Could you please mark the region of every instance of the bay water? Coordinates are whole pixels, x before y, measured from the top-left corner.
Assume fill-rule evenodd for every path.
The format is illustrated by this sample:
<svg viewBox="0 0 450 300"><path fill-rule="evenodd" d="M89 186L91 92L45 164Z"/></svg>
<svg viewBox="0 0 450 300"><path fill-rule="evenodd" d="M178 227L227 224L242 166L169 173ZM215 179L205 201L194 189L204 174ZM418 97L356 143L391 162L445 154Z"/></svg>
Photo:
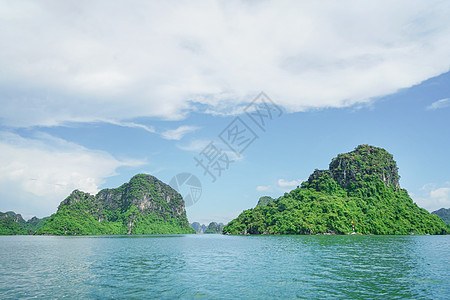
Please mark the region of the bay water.
<svg viewBox="0 0 450 300"><path fill-rule="evenodd" d="M398 299L402 298L425 299L450 299L450 236L230 236L203 235L112 236L90 236L68 237L42 236L0 236L0 299L59 299L63 298L76 299L252 299Z"/></svg>

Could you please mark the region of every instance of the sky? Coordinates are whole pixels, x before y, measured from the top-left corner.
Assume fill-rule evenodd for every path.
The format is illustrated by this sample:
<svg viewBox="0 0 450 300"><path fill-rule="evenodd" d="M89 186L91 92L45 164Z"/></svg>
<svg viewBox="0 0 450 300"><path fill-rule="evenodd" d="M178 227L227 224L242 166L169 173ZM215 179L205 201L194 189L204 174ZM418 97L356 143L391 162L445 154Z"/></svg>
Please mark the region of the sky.
<svg viewBox="0 0 450 300"><path fill-rule="evenodd" d="M336 154L352 151L359 143L383 147L395 156L401 178L400 183L418 205L430 211L450 206L450 18L450 1L333 1L237 1L0 1L0 211L16 211L26 218L47 216L55 212L60 202L75 189L96 194L100 189L117 187L139 173L150 174L167 183L179 174L192 175L201 191L186 208L189 221L227 223L245 209L254 207L261 196L278 197L299 185L316 169L325 169ZM191 195L188 184L179 188L183 196Z"/></svg>

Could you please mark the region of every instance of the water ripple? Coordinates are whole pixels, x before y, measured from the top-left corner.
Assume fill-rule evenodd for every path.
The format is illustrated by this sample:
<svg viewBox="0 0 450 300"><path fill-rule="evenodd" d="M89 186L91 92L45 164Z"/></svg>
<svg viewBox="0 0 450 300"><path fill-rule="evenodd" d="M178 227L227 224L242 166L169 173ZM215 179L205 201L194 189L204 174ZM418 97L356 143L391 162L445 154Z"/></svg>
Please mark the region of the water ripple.
<svg viewBox="0 0 450 300"><path fill-rule="evenodd" d="M177 298L200 299L275 299L279 298L326 299L344 298L349 299L369 298L390 299L410 298L419 299L450 299L450 236L232 236L210 235L178 235L180 236L38 237L30 236L0 237L0 299L33 298L155 298L170 299Z"/></svg>

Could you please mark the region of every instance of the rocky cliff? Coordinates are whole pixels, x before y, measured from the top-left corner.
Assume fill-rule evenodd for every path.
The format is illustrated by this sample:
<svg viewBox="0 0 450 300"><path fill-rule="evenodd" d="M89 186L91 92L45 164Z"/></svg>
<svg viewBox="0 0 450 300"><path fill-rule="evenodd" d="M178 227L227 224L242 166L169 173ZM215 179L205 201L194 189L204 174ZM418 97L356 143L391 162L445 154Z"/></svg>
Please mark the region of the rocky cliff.
<svg viewBox="0 0 450 300"><path fill-rule="evenodd" d="M199 222L195 222L189 225L198 233L201 234L217 234L222 233L222 230L224 226L223 223L210 222L208 226L204 225L206 224L200 224Z"/></svg>
<svg viewBox="0 0 450 300"><path fill-rule="evenodd" d="M183 198L179 193L163 182L152 176L144 174L140 174L133 177L130 181L115 189L104 189L93 195L76 190L59 205L57 213L51 216L47 223L36 233L40 234L153 234L176 233L194 233L187 220Z"/></svg>
<svg viewBox="0 0 450 300"><path fill-rule="evenodd" d="M39 228L43 226L44 223L47 218L40 219L36 217L34 217L27 221L25 221L21 215L11 211L9 211L4 213L0 211L0 235L19 235L34 234Z"/></svg>
<svg viewBox="0 0 450 300"><path fill-rule="evenodd" d="M258 201L257 206L264 206L276 200L269 196L263 196L261 197L260 197Z"/></svg>
<svg viewBox="0 0 450 300"><path fill-rule="evenodd" d="M308 182L310 183L326 174L328 175L344 188L349 188L357 182L363 180L369 176L376 176L386 187L391 186L398 190L400 187L398 169L397 165L393 158L393 155L389 153L384 149L367 145L359 145L355 150L348 153L340 154L337 157L333 158L329 166L329 170L315 170L313 174L309 177Z"/></svg>
<svg viewBox="0 0 450 300"><path fill-rule="evenodd" d="M200 224L199 222L194 222L190 224L191 228L195 230L196 232L200 234L204 233L207 228L208 227L204 224Z"/></svg>
<svg viewBox="0 0 450 300"><path fill-rule="evenodd" d="M206 234L218 234L222 233L222 232L224 225L221 223L212 222L208 225L207 229L203 232Z"/></svg>
<svg viewBox="0 0 450 300"><path fill-rule="evenodd" d="M230 234L340 234L351 233L374 234L445 234L450 230L442 220L416 205L409 196L406 190L400 188L397 167L392 155L384 149L367 145L360 145L353 151L339 155L333 159L329 165L329 170L315 170L305 182L300 187L264 205L262 200L254 209L246 210L224 227L223 232Z"/></svg>

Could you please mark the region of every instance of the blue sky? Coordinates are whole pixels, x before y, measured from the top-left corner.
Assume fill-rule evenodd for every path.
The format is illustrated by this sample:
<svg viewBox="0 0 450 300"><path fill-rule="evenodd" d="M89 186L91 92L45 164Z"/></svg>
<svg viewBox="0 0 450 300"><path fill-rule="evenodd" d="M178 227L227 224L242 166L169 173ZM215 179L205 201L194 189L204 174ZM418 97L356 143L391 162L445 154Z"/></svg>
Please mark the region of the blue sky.
<svg viewBox="0 0 450 300"><path fill-rule="evenodd" d="M450 24L448 17L450 5L442 1L426 1L367 4L350 1L345 6L332 2L319 6L306 2L198 2L194 3L122 2L64 2L0 1L0 37L3 42L0 54L0 211L13 210L27 217L43 217L55 212L59 203L75 188L94 193L100 189L119 186L138 173L149 173L167 183L177 174L186 172L197 176L202 185L202 195L194 205L187 207L188 220L206 223L211 221L228 222L243 210L254 207L261 195L277 197L297 186L315 169L326 169L331 159L339 153L351 151L360 143L386 148L398 163L402 187L406 188L416 203L430 211L443 207L450 207L449 143L450 113ZM195 160L212 141L232 161L215 181L198 166ZM234 126L237 116L257 137L239 156L235 155L218 136ZM262 130L243 111L263 91L283 112L275 111Z"/></svg>

